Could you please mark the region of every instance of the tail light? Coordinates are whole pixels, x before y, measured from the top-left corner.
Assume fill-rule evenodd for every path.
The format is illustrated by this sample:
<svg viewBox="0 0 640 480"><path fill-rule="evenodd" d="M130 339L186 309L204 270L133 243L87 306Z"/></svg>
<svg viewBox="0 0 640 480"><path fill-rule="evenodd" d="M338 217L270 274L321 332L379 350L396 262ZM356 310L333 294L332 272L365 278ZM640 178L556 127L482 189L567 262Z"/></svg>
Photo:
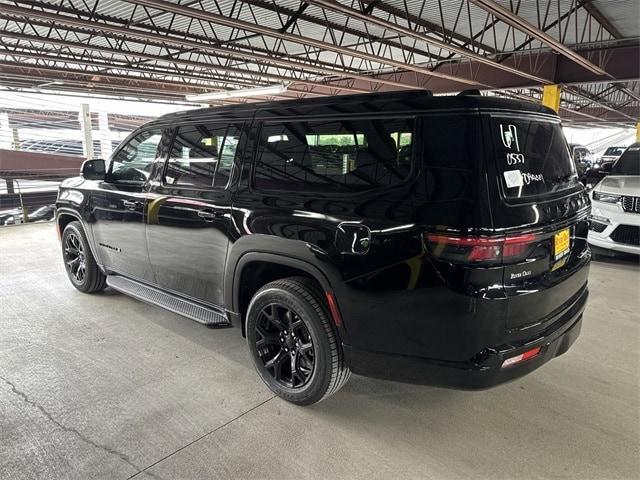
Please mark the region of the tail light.
<svg viewBox="0 0 640 480"><path fill-rule="evenodd" d="M537 235L529 234L506 236L453 236L428 233L425 237L433 253L436 257L454 262L467 263L479 263L498 264L518 261L524 259L538 240Z"/></svg>
<svg viewBox="0 0 640 480"><path fill-rule="evenodd" d="M501 368L506 368L520 363L530 359L538 355L541 351L541 347L536 347L521 354L507 359L503 361Z"/></svg>

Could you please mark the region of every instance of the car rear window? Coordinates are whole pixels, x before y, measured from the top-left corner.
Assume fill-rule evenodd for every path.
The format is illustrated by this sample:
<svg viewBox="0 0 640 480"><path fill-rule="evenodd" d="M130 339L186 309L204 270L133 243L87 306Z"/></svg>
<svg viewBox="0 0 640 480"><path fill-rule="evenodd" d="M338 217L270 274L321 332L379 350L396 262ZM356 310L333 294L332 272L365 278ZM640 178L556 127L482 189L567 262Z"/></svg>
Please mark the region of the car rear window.
<svg viewBox="0 0 640 480"><path fill-rule="evenodd" d="M605 156L621 155L624 151L624 147L608 147L604 153Z"/></svg>
<svg viewBox="0 0 640 480"><path fill-rule="evenodd" d="M560 123L534 119L492 117L491 130L496 156L497 168L506 198L514 199L544 195L570 188L578 184L578 177Z"/></svg>

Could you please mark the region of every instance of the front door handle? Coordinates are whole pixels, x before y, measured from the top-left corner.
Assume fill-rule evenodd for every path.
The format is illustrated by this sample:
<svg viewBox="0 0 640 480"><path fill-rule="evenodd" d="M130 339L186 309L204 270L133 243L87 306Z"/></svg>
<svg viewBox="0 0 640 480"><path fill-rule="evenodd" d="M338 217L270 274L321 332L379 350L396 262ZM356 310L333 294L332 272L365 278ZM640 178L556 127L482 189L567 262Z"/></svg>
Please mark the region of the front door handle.
<svg viewBox="0 0 640 480"><path fill-rule="evenodd" d="M197 215L201 218L208 222L210 222L219 217L222 217L224 214L224 212L210 209L202 209L197 212Z"/></svg>
<svg viewBox="0 0 640 480"><path fill-rule="evenodd" d="M130 210L134 210L142 203L135 201L123 200L123 202L122 202L124 207Z"/></svg>

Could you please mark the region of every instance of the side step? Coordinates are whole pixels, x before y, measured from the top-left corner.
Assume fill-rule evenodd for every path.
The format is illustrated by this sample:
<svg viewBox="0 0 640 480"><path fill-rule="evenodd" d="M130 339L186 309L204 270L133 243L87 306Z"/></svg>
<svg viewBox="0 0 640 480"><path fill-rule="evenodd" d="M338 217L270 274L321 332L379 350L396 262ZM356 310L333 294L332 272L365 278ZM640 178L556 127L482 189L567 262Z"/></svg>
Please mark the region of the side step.
<svg viewBox="0 0 640 480"><path fill-rule="evenodd" d="M188 300L180 298L165 292L119 275L107 275L107 284L114 289L148 303L159 306L173 312L184 316L210 327L218 328L231 326L231 323L223 310L206 307Z"/></svg>

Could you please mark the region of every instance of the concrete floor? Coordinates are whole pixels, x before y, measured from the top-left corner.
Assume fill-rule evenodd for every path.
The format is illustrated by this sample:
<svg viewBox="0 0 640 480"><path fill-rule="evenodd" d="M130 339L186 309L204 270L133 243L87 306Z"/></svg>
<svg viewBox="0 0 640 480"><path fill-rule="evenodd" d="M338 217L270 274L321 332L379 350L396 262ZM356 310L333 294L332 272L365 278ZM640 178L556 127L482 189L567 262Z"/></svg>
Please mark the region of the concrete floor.
<svg viewBox="0 0 640 480"><path fill-rule="evenodd" d="M244 341L236 329L213 331L184 318L112 292L89 296L73 290L65 275L53 226L41 224L0 228L0 478L128 479L137 478L385 479L394 478L447 479L577 478L584 479L639 478L640 271L637 266L622 262L593 262L591 274L591 297L580 339L568 353L519 381L485 392L461 392L353 377L339 393L321 404L301 409L273 397L254 372Z"/></svg>

